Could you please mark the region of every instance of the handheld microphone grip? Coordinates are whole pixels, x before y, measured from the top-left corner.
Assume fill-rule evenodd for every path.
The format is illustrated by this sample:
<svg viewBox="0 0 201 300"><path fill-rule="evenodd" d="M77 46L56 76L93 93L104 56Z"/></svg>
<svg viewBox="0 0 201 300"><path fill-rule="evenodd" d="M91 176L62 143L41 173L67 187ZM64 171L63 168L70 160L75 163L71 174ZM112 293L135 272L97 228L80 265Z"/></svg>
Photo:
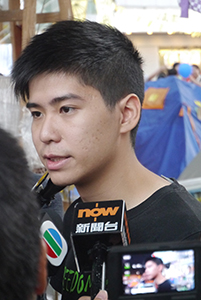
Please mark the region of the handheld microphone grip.
<svg viewBox="0 0 201 300"><path fill-rule="evenodd" d="M101 243L98 241L94 246L89 252L92 256L92 269L91 278L92 282L91 293L91 299L93 300L99 291L105 289L105 264L107 252L107 248L105 244Z"/></svg>

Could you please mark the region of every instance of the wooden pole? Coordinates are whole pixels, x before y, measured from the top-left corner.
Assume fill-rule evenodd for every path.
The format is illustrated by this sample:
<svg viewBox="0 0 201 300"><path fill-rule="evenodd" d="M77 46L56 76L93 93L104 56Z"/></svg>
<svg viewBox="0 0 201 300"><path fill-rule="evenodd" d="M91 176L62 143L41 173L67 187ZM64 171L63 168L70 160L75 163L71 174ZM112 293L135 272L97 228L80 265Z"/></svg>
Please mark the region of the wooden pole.
<svg viewBox="0 0 201 300"><path fill-rule="evenodd" d="M23 15L22 20L22 50L26 47L30 40L35 34L36 18L36 0L25 0L24 5Z"/></svg>
<svg viewBox="0 0 201 300"><path fill-rule="evenodd" d="M59 12L43 13L36 14L36 0L24 0L24 9L20 11L20 0L9 0L9 10L5 11L0 11L0 23L6 22L10 22L11 40L13 52L13 62L18 58L22 50L26 47L30 40L35 34L35 28L36 24L41 23L51 23L56 22L62 20L73 19L73 14L71 0L58 0L60 10Z"/></svg>
<svg viewBox="0 0 201 300"><path fill-rule="evenodd" d="M21 52L22 34L22 29L20 23L15 22L17 21L12 21L12 19L10 19L10 32L12 48L12 54L13 62L18 58ZM19 10L20 6L20 0L9 0L9 8L12 12L14 10Z"/></svg>
<svg viewBox="0 0 201 300"><path fill-rule="evenodd" d="M17 9L13 10L3 11L0 10L0 23L7 22L17 22L21 24L22 20L23 12L23 10ZM61 20L60 12L52 12L50 13L40 13L36 14L36 22L37 24L42 23L52 23Z"/></svg>
<svg viewBox="0 0 201 300"><path fill-rule="evenodd" d="M59 5L60 9L60 19L63 20L68 20L73 18L73 13L72 9L71 0L58 0Z"/></svg>

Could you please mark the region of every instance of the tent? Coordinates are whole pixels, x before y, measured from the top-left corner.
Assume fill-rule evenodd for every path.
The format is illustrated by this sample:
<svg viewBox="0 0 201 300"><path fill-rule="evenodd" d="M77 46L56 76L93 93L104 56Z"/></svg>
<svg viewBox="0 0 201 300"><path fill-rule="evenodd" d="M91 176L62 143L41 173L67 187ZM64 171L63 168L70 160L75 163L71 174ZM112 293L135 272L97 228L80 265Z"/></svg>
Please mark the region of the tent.
<svg viewBox="0 0 201 300"><path fill-rule="evenodd" d="M201 179L201 152L199 152L188 165L180 175L178 179L181 180L186 180L190 179L199 178ZM200 182L200 187L201 185L201 180Z"/></svg>
<svg viewBox="0 0 201 300"><path fill-rule="evenodd" d="M143 104L141 120L136 139L136 155L141 163L150 170L159 175L163 175L167 177L171 177L178 178L187 166L201 150L201 87L189 82L184 81L174 76L169 76L155 81L150 81L145 84L145 98Z"/></svg>

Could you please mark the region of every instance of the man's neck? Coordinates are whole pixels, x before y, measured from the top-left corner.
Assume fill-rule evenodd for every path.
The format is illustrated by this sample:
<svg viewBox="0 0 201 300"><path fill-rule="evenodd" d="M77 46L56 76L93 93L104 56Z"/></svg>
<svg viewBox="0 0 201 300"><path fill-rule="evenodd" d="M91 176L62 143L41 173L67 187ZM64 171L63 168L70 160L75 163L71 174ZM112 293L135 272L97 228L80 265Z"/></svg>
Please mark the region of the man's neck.
<svg viewBox="0 0 201 300"><path fill-rule="evenodd" d="M155 192L159 189L165 186L170 184L170 182L159 176L151 172L142 166L138 161L136 157L135 157L129 161L130 162L125 161L121 164L119 164L114 168L110 171L106 172L96 180L94 177L90 180L88 184L81 185L76 187L81 197L84 202L91 202L121 199L125 201L127 209L130 209L140 204L149 197Z"/></svg>
<svg viewBox="0 0 201 300"><path fill-rule="evenodd" d="M156 284L159 285L166 281L166 278L160 273L155 279Z"/></svg>

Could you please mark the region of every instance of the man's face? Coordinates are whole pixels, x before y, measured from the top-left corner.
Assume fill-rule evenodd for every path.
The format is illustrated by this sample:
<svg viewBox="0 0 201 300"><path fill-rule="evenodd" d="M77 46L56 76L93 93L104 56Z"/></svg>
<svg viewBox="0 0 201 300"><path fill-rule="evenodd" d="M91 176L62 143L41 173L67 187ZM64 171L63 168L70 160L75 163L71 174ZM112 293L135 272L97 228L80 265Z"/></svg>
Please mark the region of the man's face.
<svg viewBox="0 0 201 300"><path fill-rule="evenodd" d="M192 74L191 75L196 79L199 75L199 69L197 69L194 65L192 68Z"/></svg>
<svg viewBox="0 0 201 300"><path fill-rule="evenodd" d="M75 77L63 74L43 74L36 77L30 82L29 89L29 100L28 107L33 115L32 131L33 141L40 158L44 165L47 169L53 182L58 185L67 185L71 184L82 185L102 177L109 170L117 150L120 124L120 113L118 109L118 104L112 111L106 106L100 94L96 89L84 85Z"/></svg>
<svg viewBox="0 0 201 300"><path fill-rule="evenodd" d="M152 280L156 278L161 271L161 265L158 265L154 262L150 260L151 261L147 261L145 265L145 276L147 280Z"/></svg>

